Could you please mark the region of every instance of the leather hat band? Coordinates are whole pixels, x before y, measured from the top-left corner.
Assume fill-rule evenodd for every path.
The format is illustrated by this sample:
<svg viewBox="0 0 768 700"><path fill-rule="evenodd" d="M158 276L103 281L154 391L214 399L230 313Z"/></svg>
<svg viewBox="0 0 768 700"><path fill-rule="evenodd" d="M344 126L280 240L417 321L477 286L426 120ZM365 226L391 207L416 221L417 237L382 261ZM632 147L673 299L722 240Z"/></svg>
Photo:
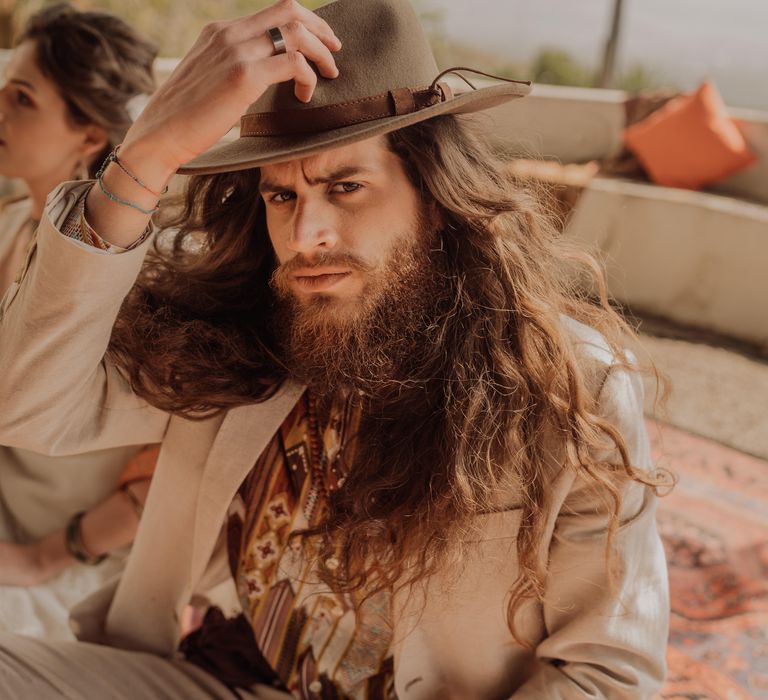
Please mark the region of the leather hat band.
<svg viewBox="0 0 768 700"><path fill-rule="evenodd" d="M321 132L379 119L412 113L451 99L454 95L448 83L440 82L425 88L399 88L377 95L321 107L246 114L241 117L240 137L283 136Z"/></svg>

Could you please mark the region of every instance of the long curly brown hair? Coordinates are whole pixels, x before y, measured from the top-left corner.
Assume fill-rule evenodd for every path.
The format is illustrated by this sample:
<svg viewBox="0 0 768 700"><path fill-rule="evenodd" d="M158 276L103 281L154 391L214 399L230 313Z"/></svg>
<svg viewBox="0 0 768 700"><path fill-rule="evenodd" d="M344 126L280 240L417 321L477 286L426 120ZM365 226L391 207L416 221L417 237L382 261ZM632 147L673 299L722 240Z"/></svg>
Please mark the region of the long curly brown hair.
<svg viewBox="0 0 768 700"><path fill-rule="evenodd" d="M416 189L439 208L443 221L441 244L446 267L446 292L427 343L409 370L409 384L365 407L345 485L331 496L328 517L304 536L319 545L321 562L332 553L341 565L322 572L340 590L367 592L410 585L459 559L472 536L474 515L503 508L512 483L522 511L516 546L521 574L509 590L508 623L517 640L514 615L527 598L543 599L547 571L537 552L551 498L552 467L543 445L559 441L560 464L594 481L606 495L607 558L618 523L623 479L657 487L662 481L631 464L622 435L598 414L593 368L585 367L561 318L564 314L600 331L621 364L627 362L622 349L633 330L609 305L600 271L592 258L570 248L532 194L512 181L501 158L461 117L444 116L389 134L390 148L400 156ZM286 375L269 319L269 278L275 264L265 226L264 205L257 197L258 170L191 178L182 207L169 223L179 229L160 238L115 327L110 352L139 394L163 409L193 416L265 399ZM580 291L586 273L600 291L598 301ZM609 446L617 458L600 464L595 456Z"/></svg>

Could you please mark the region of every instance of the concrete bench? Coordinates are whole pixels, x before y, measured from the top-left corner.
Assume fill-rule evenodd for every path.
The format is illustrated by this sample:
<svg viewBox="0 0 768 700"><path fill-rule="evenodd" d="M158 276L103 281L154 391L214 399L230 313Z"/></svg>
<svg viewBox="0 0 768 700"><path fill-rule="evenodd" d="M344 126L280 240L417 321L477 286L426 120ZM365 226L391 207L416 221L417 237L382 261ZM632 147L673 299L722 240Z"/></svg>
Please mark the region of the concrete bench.
<svg viewBox="0 0 768 700"><path fill-rule="evenodd" d="M768 348L768 275L764 274L768 256L768 113L732 109L732 113L760 162L703 192L669 188L613 177L594 177L586 185L567 223L566 234L599 251L606 262L610 292L617 300L637 310L651 312L679 322L719 332ZM482 119L505 150L520 157L552 159L566 164L608 159L620 153L625 119L623 92L537 85L529 98L494 109Z"/></svg>

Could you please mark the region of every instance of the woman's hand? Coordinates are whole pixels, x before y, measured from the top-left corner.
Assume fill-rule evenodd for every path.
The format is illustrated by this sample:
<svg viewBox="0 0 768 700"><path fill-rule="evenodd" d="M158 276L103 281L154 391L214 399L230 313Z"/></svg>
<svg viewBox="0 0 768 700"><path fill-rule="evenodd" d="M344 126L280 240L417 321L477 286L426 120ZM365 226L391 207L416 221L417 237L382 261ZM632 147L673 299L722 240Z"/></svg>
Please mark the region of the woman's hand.
<svg viewBox="0 0 768 700"><path fill-rule="evenodd" d="M0 542L0 585L32 586L44 583L69 567L77 563L67 547L65 530L59 530L32 544L23 544ZM131 543L135 536L139 521L133 500L127 496L122 489L118 489L86 513L80 524L80 539L88 554L96 556L120 549ZM134 498L143 504L146 499L150 483L149 477L130 482Z"/></svg>
<svg viewBox="0 0 768 700"><path fill-rule="evenodd" d="M194 45L167 81L152 98L125 138L120 157L145 181L159 190L176 169L212 146L237 122L246 109L273 84L294 80L296 97L303 102L310 102L318 79L310 64L315 64L323 78L336 78L338 73L332 52L340 50L341 44L331 28L323 19L294 0L279 0L276 4L253 15L235 20L217 22L207 25ZM278 26L285 39L286 53L276 55L267 30Z"/></svg>
<svg viewBox="0 0 768 700"><path fill-rule="evenodd" d="M32 586L42 584L74 563L74 559L70 556L65 547L63 533L57 533L33 544L20 544L5 542L0 542L0 585L25 586Z"/></svg>

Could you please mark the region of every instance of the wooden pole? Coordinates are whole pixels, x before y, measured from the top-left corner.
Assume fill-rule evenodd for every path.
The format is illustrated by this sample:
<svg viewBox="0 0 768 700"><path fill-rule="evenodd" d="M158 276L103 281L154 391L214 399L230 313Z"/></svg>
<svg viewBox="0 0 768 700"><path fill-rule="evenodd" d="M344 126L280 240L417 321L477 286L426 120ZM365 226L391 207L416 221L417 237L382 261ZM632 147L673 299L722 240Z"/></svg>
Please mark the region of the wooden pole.
<svg viewBox="0 0 768 700"><path fill-rule="evenodd" d="M614 0L614 4L612 21L610 33L605 46L604 57L598 86L602 88L608 88L612 87L614 79L616 59L620 35L624 0Z"/></svg>

